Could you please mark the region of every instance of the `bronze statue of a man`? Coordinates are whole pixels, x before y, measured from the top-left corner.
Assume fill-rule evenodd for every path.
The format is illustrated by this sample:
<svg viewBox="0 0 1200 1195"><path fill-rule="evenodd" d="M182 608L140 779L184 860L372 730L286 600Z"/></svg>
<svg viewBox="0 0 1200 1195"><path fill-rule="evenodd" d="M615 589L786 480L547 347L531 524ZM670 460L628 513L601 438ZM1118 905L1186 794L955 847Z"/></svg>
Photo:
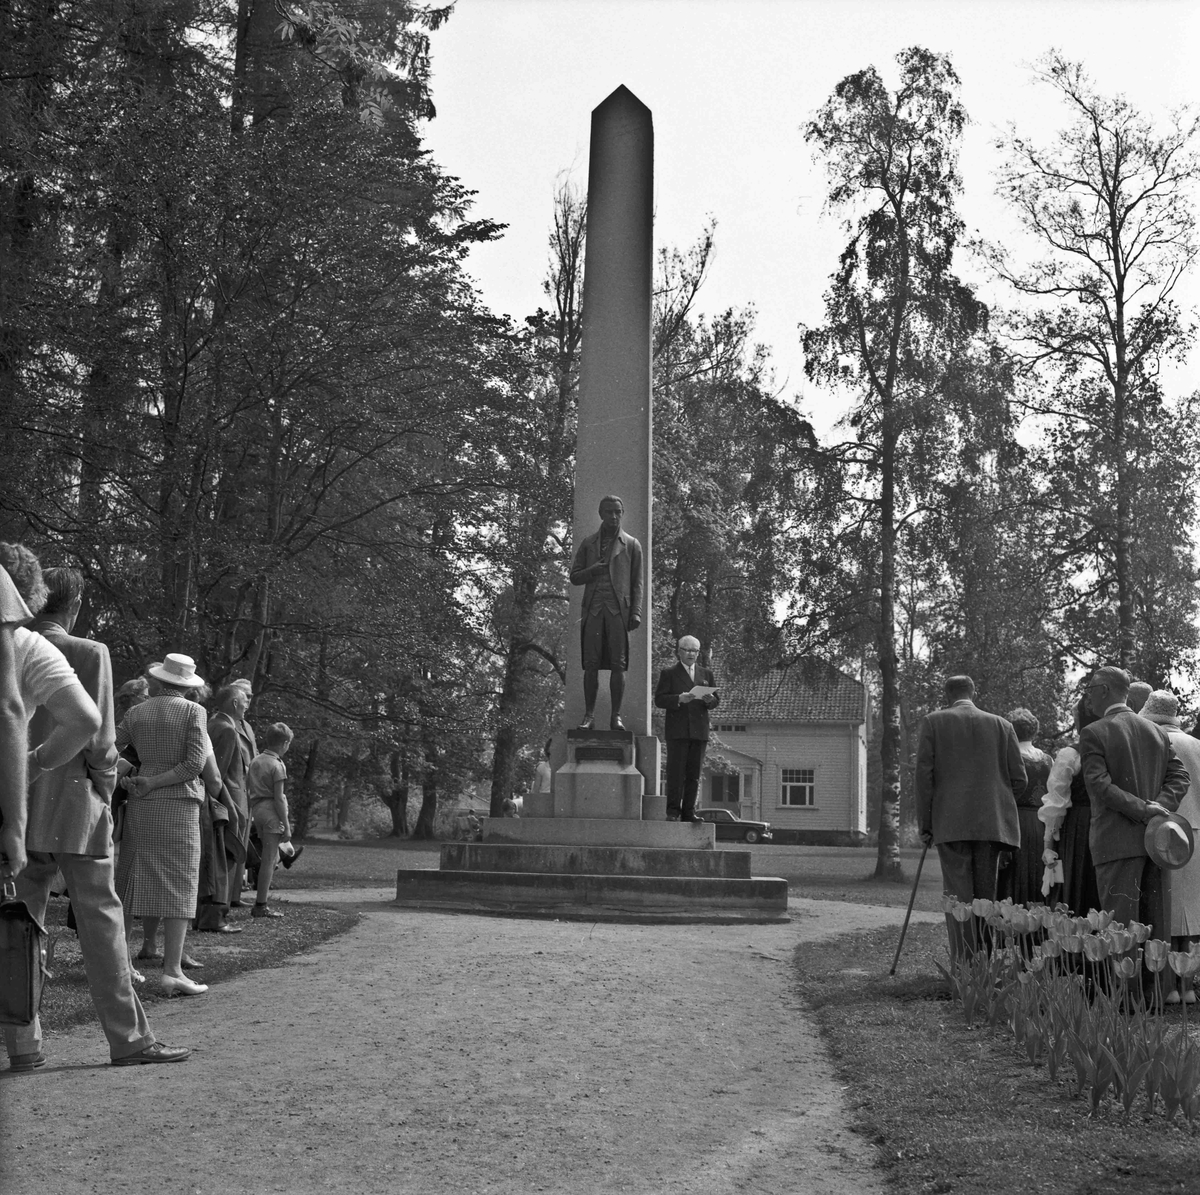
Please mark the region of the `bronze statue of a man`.
<svg viewBox="0 0 1200 1195"><path fill-rule="evenodd" d="M600 530L584 539L577 549L570 575L570 584L584 586L580 625L585 714L579 729L593 729L601 668L610 671L611 730L625 730L619 714L624 692L624 679L628 664L628 633L641 626L643 603L643 560L640 542L620 529L624 503L618 496L608 494L599 502Z"/></svg>

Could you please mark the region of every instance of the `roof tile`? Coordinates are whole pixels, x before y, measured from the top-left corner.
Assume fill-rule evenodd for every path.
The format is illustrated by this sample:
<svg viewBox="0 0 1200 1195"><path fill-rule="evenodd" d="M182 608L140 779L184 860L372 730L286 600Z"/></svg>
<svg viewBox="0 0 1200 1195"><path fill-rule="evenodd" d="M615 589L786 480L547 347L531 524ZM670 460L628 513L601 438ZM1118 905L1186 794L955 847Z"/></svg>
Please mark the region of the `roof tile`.
<svg viewBox="0 0 1200 1195"><path fill-rule="evenodd" d="M773 669L758 678L741 678L720 686L721 703L712 717L722 723L733 721L760 722L860 722L864 720L864 685L819 657L807 657L791 664Z"/></svg>

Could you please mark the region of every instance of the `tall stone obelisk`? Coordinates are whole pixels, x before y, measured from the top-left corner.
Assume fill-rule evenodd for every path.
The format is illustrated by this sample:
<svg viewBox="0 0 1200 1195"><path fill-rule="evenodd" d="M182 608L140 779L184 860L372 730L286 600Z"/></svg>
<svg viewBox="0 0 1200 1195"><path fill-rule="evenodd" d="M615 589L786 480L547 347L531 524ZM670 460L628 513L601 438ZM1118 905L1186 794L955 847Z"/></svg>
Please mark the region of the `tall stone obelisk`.
<svg viewBox="0 0 1200 1195"><path fill-rule="evenodd" d="M638 740L639 765L648 773L647 791L656 792L656 744L650 744L651 687L652 447L651 346L653 244L653 127L651 111L622 85L593 110L591 122L582 344L575 479L573 541L576 545L599 528L598 502L606 493L621 496L625 507L622 528L639 541L643 547L645 600L642 626L630 635L630 655L621 717ZM564 726L577 726L584 712L577 620L581 590L573 587ZM597 725L607 725L607 684L602 674Z"/></svg>

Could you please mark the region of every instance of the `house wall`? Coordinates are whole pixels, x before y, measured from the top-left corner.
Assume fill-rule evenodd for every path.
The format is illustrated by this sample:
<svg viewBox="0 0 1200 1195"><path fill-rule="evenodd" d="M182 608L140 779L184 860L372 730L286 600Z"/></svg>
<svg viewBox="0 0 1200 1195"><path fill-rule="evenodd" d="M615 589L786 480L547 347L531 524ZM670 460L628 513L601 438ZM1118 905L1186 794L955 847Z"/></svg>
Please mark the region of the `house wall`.
<svg viewBox="0 0 1200 1195"><path fill-rule="evenodd" d="M761 792L743 793L741 816L759 818L785 828L841 831L866 829L866 739L862 723L748 723L746 731L719 730L720 739L735 750L762 760ZM815 774L815 807L781 805L783 769L812 769ZM712 792L706 777L705 795Z"/></svg>

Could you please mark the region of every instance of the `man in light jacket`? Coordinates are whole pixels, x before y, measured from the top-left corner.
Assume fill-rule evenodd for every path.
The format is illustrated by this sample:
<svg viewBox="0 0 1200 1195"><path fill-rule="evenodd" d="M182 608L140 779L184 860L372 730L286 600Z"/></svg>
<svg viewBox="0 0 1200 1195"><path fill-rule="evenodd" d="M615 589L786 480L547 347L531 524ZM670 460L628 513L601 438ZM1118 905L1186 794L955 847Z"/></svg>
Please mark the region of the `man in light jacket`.
<svg viewBox="0 0 1200 1195"><path fill-rule="evenodd" d="M969 676L951 676L944 685L948 708L929 713L919 727L915 783L918 823L923 843L937 847L943 873L944 891L966 903L978 898L995 900L1000 851L1020 845L1016 795L1025 789L1026 774L1014 728L1006 719L977 709L973 701L976 686ZM952 964L983 943L981 926L975 921L961 922L946 914Z"/></svg>

